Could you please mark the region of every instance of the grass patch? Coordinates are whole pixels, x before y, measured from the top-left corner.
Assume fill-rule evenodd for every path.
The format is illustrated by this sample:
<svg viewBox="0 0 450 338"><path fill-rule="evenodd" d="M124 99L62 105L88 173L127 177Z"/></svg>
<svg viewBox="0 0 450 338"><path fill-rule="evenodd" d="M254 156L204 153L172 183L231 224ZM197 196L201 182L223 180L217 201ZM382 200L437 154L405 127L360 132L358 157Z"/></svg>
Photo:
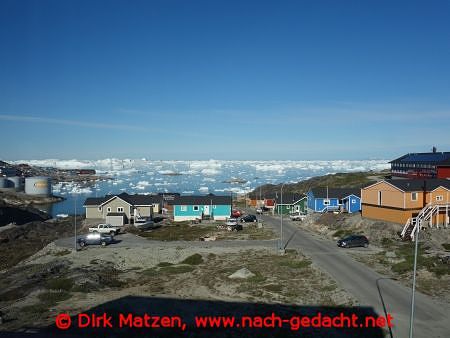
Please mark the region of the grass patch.
<svg viewBox="0 0 450 338"><path fill-rule="evenodd" d="M99 278L99 284L107 287L114 288L118 288L123 287L126 283L118 279L118 271L114 268L105 268L105 269L97 273Z"/></svg>
<svg viewBox="0 0 450 338"><path fill-rule="evenodd" d="M354 233L354 231L346 229L339 229L331 236L335 237L339 237L340 238L345 237Z"/></svg>
<svg viewBox="0 0 450 338"><path fill-rule="evenodd" d="M183 260L180 264L194 265L198 265L202 263L203 263L203 259L201 255L197 253L190 256Z"/></svg>
<svg viewBox="0 0 450 338"><path fill-rule="evenodd" d="M58 257L67 255L71 253L71 251L67 249L60 251L54 253L53 255Z"/></svg>
<svg viewBox="0 0 450 338"><path fill-rule="evenodd" d="M72 289L74 285L74 283L72 279L62 278L54 278L56 279L51 279L46 282L46 286L48 289L55 290L61 290L68 291Z"/></svg>
<svg viewBox="0 0 450 338"><path fill-rule="evenodd" d="M59 302L70 299L71 298L71 294L69 292L65 291L59 291L55 292L49 291L50 292L45 292L38 295L38 299L43 303L49 305L47 306L51 306Z"/></svg>
<svg viewBox="0 0 450 338"><path fill-rule="evenodd" d="M303 269L308 267L313 263L309 260L300 260L302 261L296 260L286 260L280 262L280 266L288 267L294 269Z"/></svg>
<svg viewBox="0 0 450 338"><path fill-rule="evenodd" d="M93 292L98 290L98 286L94 284L87 282L86 283L80 284L74 286L71 291L75 292L88 293Z"/></svg>
<svg viewBox="0 0 450 338"><path fill-rule="evenodd" d="M434 273L438 277L448 274L450 274L450 267L442 262L440 261L439 257L435 256L426 256L425 254L428 247L421 244L419 244L418 249L417 261L417 265L419 269L423 268L430 272ZM397 257L405 259L404 261L392 265L391 270L399 274L405 274L413 271L414 257L414 243L407 244L403 244L395 250Z"/></svg>
<svg viewBox="0 0 450 338"><path fill-rule="evenodd" d="M159 271L164 273L171 274L180 274L184 273L191 272L196 269L193 266L189 265L180 265L178 266L168 266L160 268L160 270Z"/></svg>
<svg viewBox="0 0 450 338"><path fill-rule="evenodd" d="M0 301L12 301L17 300L25 296L26 294L23 287L19 287L0 294Z"/></svg>
<svg viewBox="0 0 450 338"><path fill-rule="evenodd" d="M142 273L143 275L151 277L153 276L157 276L158 274L158 269L154 268L149 268L142 271Z"/></svg>
<svg viewBox="0 0 450 338"><path fill-rule="evenodd" d="M273 292L278 292L282 291L282 286L277 284L267 284L269 285L265 285L263 288L268 291Z"/></svg>

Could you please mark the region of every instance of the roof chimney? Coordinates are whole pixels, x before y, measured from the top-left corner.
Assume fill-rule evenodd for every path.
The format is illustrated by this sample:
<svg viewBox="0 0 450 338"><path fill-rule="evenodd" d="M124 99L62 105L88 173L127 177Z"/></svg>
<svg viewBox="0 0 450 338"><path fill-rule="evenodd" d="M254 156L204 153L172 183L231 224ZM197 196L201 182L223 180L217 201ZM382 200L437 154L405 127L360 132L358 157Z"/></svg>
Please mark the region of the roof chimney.
<svg viewBox="0 0 450 338"><path fill-rule="evenodd" d="M437 148L434 146L433 145L432 152L435 153L437 152Z"/></svg>

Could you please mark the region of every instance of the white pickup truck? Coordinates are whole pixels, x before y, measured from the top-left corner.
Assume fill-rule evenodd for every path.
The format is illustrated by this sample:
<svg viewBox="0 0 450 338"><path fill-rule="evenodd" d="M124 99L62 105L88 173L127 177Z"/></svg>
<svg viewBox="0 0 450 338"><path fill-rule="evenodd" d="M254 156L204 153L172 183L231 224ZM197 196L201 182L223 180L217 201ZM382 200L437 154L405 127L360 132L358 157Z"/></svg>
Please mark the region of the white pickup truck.
<svg viewBox="0 0 450 338"><path fill-rule="evenodd" d="M289 216L292 221L302 221L306 218L306 214L297 212L297 213L290 214L290 216Z"/></svg>
<svg viewBox="0 0 450 338"><path fill-rule="evenodd" d="M118 234L120 231L120 227L114 226L110 224L98 224L97 226L89 228L89 232L96 233L98 233L109 234L113 236Z"/></svg>

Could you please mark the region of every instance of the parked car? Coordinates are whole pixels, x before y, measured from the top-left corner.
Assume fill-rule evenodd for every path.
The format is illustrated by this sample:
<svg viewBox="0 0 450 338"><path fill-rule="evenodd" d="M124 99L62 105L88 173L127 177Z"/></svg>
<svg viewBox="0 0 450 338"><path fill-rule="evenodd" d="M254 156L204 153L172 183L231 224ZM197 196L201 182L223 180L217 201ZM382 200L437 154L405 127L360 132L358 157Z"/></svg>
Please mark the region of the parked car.
<svg viewBox="0 0 450 338"><path fill-rule="evenodd" d="M256 208L256 213L258 214L262 214L263 212L262 208L258 207L260 208Z"/></svg>
<svg viewBox="0 0 450 338"><path fill-rule="evenodd" d="M369 241L366 236L360 235L351 235L337 241L337 245L340 247L346 248L355 247L363 247L367 248L369 244Z"/></svg>
<svg viewBox="0 0 450 338"><path fill-rule="evenodd" d="M120 231L120 227L114 226L110 224L98 224L97 226L89 228L89 232L96 233L109 234L112 236L117 235Z"/></svg>
<svg viewBox="0 0 450 338"><path fill-rule="evenodd" d="M236 223L232 225L228 225L227 223L227 230L230 231L239 231L243 230L243 228L242 224Z"/></svg>
<svg viewBox="0 0 450 338"><path fill-rule="evenodd" d="M299 212L291 214L289 216L292 221L302 221L306 218L306 214Z"/></svg>
<svg viewBox="0 0 450 338"><path fill-rule="evenodd" d="M87 245L100 245L104 247L105 246L110 244L114 242L114 238L113 236L99 233L91 233L93 234L88 234L85 236L80 237L77 239L77 243L82 247L86 246Z"/></svg>
<svg viewBox="0 0 450 338"><path fill-rule="evenodd" d="M144 231L147 230L152 229L156 227L154 221L146 218L136 218L134 222L134 226L140 230Z"/></svg>
<svg viewBox="0 0 450 338"><path fill-rule="evenodd" d="M237 224L238 222L239 221L235 218L229 218L226 223L227 226L233 226Z"/></svg>
<svg viewBox="0 0 450 338"><path fill-rule="evenodd" d="M241 218L240 217L240 222L243 223L249 222L247 223L253 222L257 222L257 217L255 215L249 214L247 215L246 215Z"/></svg>

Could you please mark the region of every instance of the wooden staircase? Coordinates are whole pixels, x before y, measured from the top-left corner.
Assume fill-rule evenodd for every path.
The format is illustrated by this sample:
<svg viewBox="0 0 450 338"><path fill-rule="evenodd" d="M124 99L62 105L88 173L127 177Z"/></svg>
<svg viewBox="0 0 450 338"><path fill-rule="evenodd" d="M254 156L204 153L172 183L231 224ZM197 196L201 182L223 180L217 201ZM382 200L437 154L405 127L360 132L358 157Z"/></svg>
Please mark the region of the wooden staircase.
<svg viewBox="0 0 450 338"><path fill-rule="evenodd" d="M433 224L433 216L441 214L442 211L445 211L445 214L443 227L449 228L449 217L450 203L445 204L429 204L424 207L419 213L416 217L412 217L408 219L402 231L399 236L404 240L410 240L414 241L414 237L417 231L424 227L427 221L430 227L436 226L435 227L439 228L439 223ZM419 227L419 229L416 228Z"/></svg>

